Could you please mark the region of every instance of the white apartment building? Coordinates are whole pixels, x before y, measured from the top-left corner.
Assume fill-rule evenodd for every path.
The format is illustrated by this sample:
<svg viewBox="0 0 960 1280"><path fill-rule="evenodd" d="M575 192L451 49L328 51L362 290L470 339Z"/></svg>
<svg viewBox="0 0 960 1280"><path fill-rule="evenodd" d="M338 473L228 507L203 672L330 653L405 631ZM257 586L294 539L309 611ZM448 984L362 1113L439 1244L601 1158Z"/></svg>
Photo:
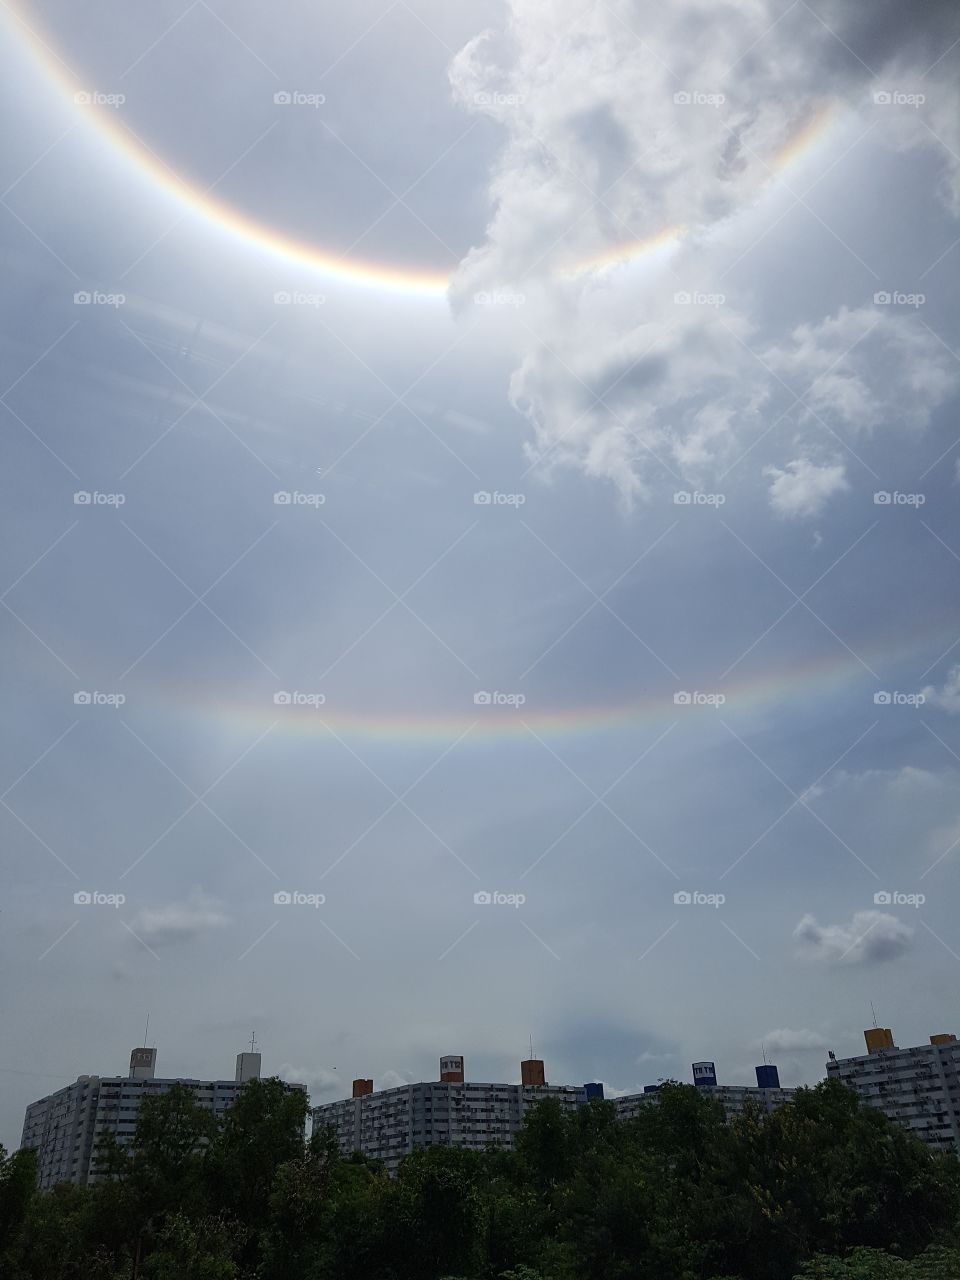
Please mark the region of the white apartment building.
<svg viewBox="0 0 960 1280"><path fill-rule="evenodd" d="M93 1137L100 1083L99 1077L79 1076L77 1082L27 1106L21 1142L21 1149L32 1149L37 1153L38 1183L41 1189L47 1189L63 1181L85 1182L93 1151Z"/></svg>
<svg viewBox="0 0 960 1280"><path fill-rule="evenodd" d="M930 1037L930 1044L903 1049L897 1047L888 1028L872 1028L864 1032L868 1051L865 1055L838 1060L831 1052L827 1067L827 1078L838 1079L856 1091L862 1103L880 1110L891 1120L909 1130L934 1150L960 1152L960 1043L954 1035L939 1034Z"/></svg>
<svg viewBox="0 0 960 1280"><path fill-rule="evenodd" d="M790 1100L795 1092L794 1088L748 1086L744 1085L718 1085L698 1086L700 1092L717 1100L723 1105L728 1120L742 1115L748 1106L758 1109L761 1114L767 1115ZM617 1120L631 1119L638 1115L643 1107L655 1101L658 1096L657 1087L653 1086L639 1094L626 1095L612 1099Z"/></svg>
<svg viewBox="0 0 960 1280"><path fill-rule="evenodd" d="M555 1086L545 1083L543 1061L531 1059L521 1063L521 1084L465 1083L462 1058L441 1058L441 1082L420 1082L374 1093L372 1080L356 1080L352 1098L315 1107L312 1112L314 1133L324 1125L333 1127L343 1153L357 1152L382 1161L388 1172L394 1173L402 1158L420 1146L442 1145L480 1151L493 1144L509 1151L529 1109L545 1098L558 1098L564 1110L572 1111L603 1095L603 1085ZM741 1114L750 1101L766 1114L790 1099L795 1090L780 1088L776 1067L765 1065L756 1071L763 1086L703 1084L697 1087L722 1101L728 1117ZM612 1099L617 1119L625 1120L637 1115L642 1107L657 1100L657 1086L650 1086L645 1092ZM694 1065L709 1069L694 1078L717 1080L713 1063Z"/></svg>
<svg viewBox="0 0 960 1280"><path fill-rule="evenodd" d="M312 1113L314 1133L324 1126L333 1127L344 1155L355 1151L382 1161L387 1170L394 1173L402 1158L420 1146L442 1145L480 1151L492 1144L509 1150L528 1110L543 1098L557 1098L565 1110L574 1110L593 1097L603 1097L601 1085L555 1086L544 1083L499 1084L464 1082L462 1066L451 1072L446 1065L454 1059L445 1058L440 1061L445 1080L411 1084L373 1093L371 1081L356 1080L352 1098L315 1107ZM532 1059L522 1064L523 1080L543 1078L542 1061Z"/></svg>
<svg viewBox="0 0 960 1280"><path fill-rule="evenodd" d="M46 1190L63 1181L91 1184L97 1181L94 1158L98 1142L109 1132L126 1148L133 1140L139 1106L144 1097L165 1093L177 1082L191 1087L199 1104L221 1119L246 1081L260 1077L260 1054L249 1052L237 1055L235 1080L155 1079L156 1049L133 1049L128 1077L79 1076L76 1082L27 1106L20 1148L37 1151L39 1188ZM287 1088L304 1088L296 1084Z"/></svg>

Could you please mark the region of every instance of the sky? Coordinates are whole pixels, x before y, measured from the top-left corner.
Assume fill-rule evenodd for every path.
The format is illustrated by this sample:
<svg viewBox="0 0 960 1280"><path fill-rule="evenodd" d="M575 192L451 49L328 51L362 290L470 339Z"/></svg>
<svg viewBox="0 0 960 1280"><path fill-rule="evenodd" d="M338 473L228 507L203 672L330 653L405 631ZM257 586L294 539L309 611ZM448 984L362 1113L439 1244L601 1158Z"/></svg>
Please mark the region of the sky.
<svg viewBox="0 0 960 1280"><path fill-rule="evenodd" d="M600 1080L613 1095L716 1061L721 1083L749 1083L764 1054L788 1086L818 1081L829 1049L851 1056L875 1017L904 1046L959 1027L956 898L960 860L960 15L950 3L729 2L364 0L351 6L169 0L143 6L8 0L0 88L11 129L0 162L2 504L0 742L0 1143L17 1146L26 1104L84 1074L122 1074L148 1023L160 1076L227 1077L255 1032L265 1071L306 1083L316 1104L348 1095L354 1076L387 1086L436 1077L440 1054L463 1053L468 1080L516 1081L532 1046L552 1084Z"/></svg>

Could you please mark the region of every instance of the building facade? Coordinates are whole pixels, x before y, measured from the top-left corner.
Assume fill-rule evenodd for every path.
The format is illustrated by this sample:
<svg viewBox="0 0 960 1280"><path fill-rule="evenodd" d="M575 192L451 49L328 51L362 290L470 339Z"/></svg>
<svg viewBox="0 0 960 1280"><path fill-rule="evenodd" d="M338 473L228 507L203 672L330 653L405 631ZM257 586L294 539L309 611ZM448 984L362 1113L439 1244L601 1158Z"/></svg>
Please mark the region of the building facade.
<svg viewBox="0 0 960 1280"><path fill-rule="evenodd" d="M38 1184L41 1189L48 1189L63 1181L85 1182L92 1158L100 1078L96 1076L79 1076L77 1082L27 1106L20 1148L34 1150L37 1156Z"/></svg>
<svg viewBox="0 0 960 1280"><path fill-rule="evenodd" d="M129 1147L134 1137L139 1106L144 1097L165 1093L176 1083L190 1086L198 1103L221 1119L245 1083L260 1076L260 1054L248 1053L238 1055L234 1080L157 1079L155 1075L156 1049L136 1048L131 1053L129 1074L125 1077L80 1076L76 1082L27 1106L20 1148L35 1150L38 1164L38 1185L45 1190L65 1181L86 1184L97 1182L95 1155L98 1144L108 1134L113 1135L122 1147Z"/></svg>
<svg viewBox="0 0 960 1280"><path fill-rule="evenodd" d="M728 1120L742 1115L750 1106L764 1115L769 1114L777 1108L790 1100L796 1090L791 1088L750 1086L744 1085L700 1085L697 1090L721 1102ZM613 1099L617 1120L627 1120L636 1117L644 1106L656 1101L658 1094L657 1087L653 1086L639 1094L626 1095Z"/></svg>
<svg viewBox="0 0 960 1280"><path fill-rule="evenodd" d="M864 1033L868 1052L860 1056L838 1060L832 1053L826 1067L828 1078L838 1079L856 1091L862 1103L881 1111L892 1121L904 1127L935 1150L960 1152L960 1043L953 1034L931 1035L929 1044L903 1050L895 1045L892 1034L888 1028L871 1028Z"/></svg>
<svg viewBox="0 0 960 1280"><path fill-rule="evenodd" d="M441 1145L480 1151L493 1144L509 1151L529 1109L545 1098L556 1098L565 1110L575 1110L594 1097L603 1098L602 1085L564 1086L546 1084L542 1060L531 1059L521 1064L522 1079L544 1079L544 1083L498 1084L465 1082L462 1057L452 1069L452 1057L441 1058L441 1076L457 1075L461 1078L411 1084L374 1092L371 1080L354 1081L354 1097L314 1108L312 1114L314 1133L326 1126L333 1128L343 1154L354 1152L382 1161L388 1172L394 1172L404 1156L421 1146Z"/></svg>
<svg viewBox="0 0 960 1280"><path fill-rule="evenodd" d="M425 1082L374 1092L372 1079L355 1080L352 1098L315 1107L312 1112L314 1133L324 1126L333 1128L343 1153L357 1152L381 1161L389 1172L395 1172L402 1158L420 1146L443 1145L478 1151L494 1145L510 1151L530 1109L543 1099L556 1098L565 1111L573 1111L594 1099L604 1099L603 1085L594 1083L576 1086L546 1084L543 1062L534 1058L521 1063L521 1084L466 1083L461 1059L457 1059L459 1081L445 1080L451 1058L441 1058L441 1081ZM794 1090L780 1088L775 1066L762 1068L766 1087L717 1085L714 1064L695 1064L694 1079L700 1089L721 1101L728 1117L741 1114L751 1102L765 1114L789 1100ZM625 1120L637 1115L642 1107L656 1101L658 1086L648 1086L644 1092L612 1099L616 1118ZM695 1069L709 1065L712 1084L703 1083L704 1073Z"/></svg>

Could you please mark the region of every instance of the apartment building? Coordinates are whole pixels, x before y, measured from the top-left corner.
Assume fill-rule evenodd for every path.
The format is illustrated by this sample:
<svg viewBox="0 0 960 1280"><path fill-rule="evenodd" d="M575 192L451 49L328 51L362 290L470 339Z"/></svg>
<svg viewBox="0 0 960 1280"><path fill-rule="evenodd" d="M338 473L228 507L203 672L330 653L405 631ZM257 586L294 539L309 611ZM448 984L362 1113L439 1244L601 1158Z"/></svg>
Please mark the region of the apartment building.
<svg viewBox="0 0 960 1280"><path fill-rule="evenodd" d="M591 1099L603 1097L603 1085L563 1086L546 1084L543 1060L529 1059L521 1063L521 1084L466 1083L462 1057L446 1056L440 1060L440 1081L410 1084L374 1093L372 1080L355 1080L352 1098L315 1107L312 1113L314 1133L324 1126L333 1127L343 1153L357 1152L382 1161L389 1172L394 1172L404 1156L421 1146L442 1145L480 1151L492 1144L509 1150L528 1110L543 1098L556 1098L565 1110L574 1110Z"/></svg>
<svg viewBox="0 0 960 1280"><path fill-rule="evenodd" d="M203 1080L188 1078L155 1078L156 1048L136 1048L131 1052L129 1074L125 1077L79 1076L76 1082L27 1106L20 1147L37 1151L39 1188L48 1189L63 1181L90 1184L96 1181L95 1156L97 1145L109 1132L126 1148L133 1140L139 1107L144 1097L165 1093L177 1082L191 1087L199 1104L221 1119L245 1083L260 1076L260 1053L248 1052L237 1055L234 1080Z"/></svg>
<svg viewBox="0 0 960 1280"><path fill-rule="evenodd" d="M529 1059L521 1063L521 1084L466 1083L462 1057L445 1057L440 1060L440 1082L422 1082L374 1092L372 1079L355 1080L352 1098L315 1107L312 1112L314 1132L325 1125L333 1127L343 1153L358 1152L381 1161L393 1173L404 1156L421 1146L443 1145L481 1151L492 1144L510 1150L529 1109L545 1098L556 1098L564 1109L571 1112L595 1098L603 1099L603 1085L593 1083L580 1086L548 1085L542 1060ZM698 1088L720 1100L728 1116L740 1115L750 1103L766 1114L789 1100L795 1090L781 1088L776 1066L765 1064L757 1069L758 1086L718 1085L714 1062L693 1064L693 1079ZM636 1116L642 1107L656 1101L658 1086L653 1084L640 1093L612 1099L616 1117L623 1120Z"/></svg>
<svg viewBox="0 0 960 1280"><path fill-rule="evenodd" d="M903 1126L935 1150L960 1152L960 1044L954 1034L931 1034L929 1044L903 1050L895 1045L890 1028L873 1027L864 1032L867 1051L865 1055L841 1059L830 1053L826 1069L828 1078L838 1079L856 1091L864 1104L880 1110L891 1120Z"/></svg>
<svg viewBox="0 0 960 1280"><path fill-rule="evenodd" d="M716 1068L712 1061L692 1064L693 1081L698 1090L720 1102L723 1106L728 1120L743 1114L748 1107L758 1109L761 1114L768 1114L791 1099L796 1090L781 1087L777 1067L771 1064L756 1066L757 1085L722 1085L717 1082ZM650 1085L638 1094L625 1095L612 1100L618 1120L628 1120L638 1115L644 1106L656 1101L660 1085Z"/></svg>

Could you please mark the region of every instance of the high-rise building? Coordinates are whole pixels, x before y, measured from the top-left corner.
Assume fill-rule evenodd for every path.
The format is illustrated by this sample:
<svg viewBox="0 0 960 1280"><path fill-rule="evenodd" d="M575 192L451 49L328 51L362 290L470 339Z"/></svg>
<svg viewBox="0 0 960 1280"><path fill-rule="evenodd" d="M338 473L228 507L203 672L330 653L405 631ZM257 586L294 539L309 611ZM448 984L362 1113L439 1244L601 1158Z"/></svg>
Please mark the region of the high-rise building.
<svg viewBox="0 0 960 1280"><path fill-rule="evenodd" d="M934 1149L960 1152L960 1044L953 1034L931 1034L929 1045L898 1049L888 1028L870 1028L863 1032L868 1052L864 1055L839 1060L831 1053L826 1069L828 1078L838 1079L856 1091L864 1104L882 1111L888 1118L906 1128Z"/></svg>
<svg viewBox="0 0 960 1280"><path fill-rule="evenodd" d="M99 1076L78 1076L75 1083L29 1105L26 1111L20 1147L36 1151L38 1170L38 1185L45 1190L61 1182L86 1182L92 1159L100 1080Z"/></svg>
<svg viewBox="0 0 960 1280"><path fill-rule="evenodd" d="M246 1081L259 1078L261 1056L255 1052L238 1054L234 1080L156 1079L156 1048L136 1048L131 1052L129 1074L125 1077L79 1076L76 1082L27 1106L21 1146L37 1152L39 1187L45 1190L65 1180L85 1184L97 1181L95 1154L97 1145L107 1134L113 1135L122 1147L129 1147L135 1133L138 1109L143 1098L164 1093L176 1082L190 1086L198 1103L222 1118ZM304 1088L292 1084L288 1088Z"/></svg>
<svg viewBox="0 0 960 1280"><path fill-rule="evenodd" d="M404 1156L421 1146L444 1145L480 1151L493 1144L509 1151L529 1109L545 1098L556 1098L567 1112L604 1097L603 1084L591 1083L580 1086L547 1085L543 1060L529 1058L521 1063L521 1084L476 1083L444 1079L451 1069L449 1057L441 1060L441 1082L422 1082L374 1092L372 1080L355 1081L352 1098L315 1107L312 1112L314 1133L324 1126L332 1127L344 1153L357 1152L382 1161L389 1172L394 1172ZM741 1114L750 1103L765 1114L789 1100L795 1090L780 1088L776 1066L766 1066L765 1085L717 1085L714 1064L694 1064L694 1078L699 1088L720 1100L728 1117ZM642 1093L612 1099L617 1119L626 1119L638 1114L642 1107L656 1102L658 1086L650 1086ZM713 1084L704 1082L704 1073L696 1070L707 1065Z"/></svg>
<svg viewBox="0 0 960 1280"><path fill-rule="evenodd" d="M312 1112L314 1133L324 1126L333 1127L343 1153L357 1152L382 1161L389 1172L394 1172L402 1158L420 1146L443 1145L481 1151L492 1144L509 1150L528 1110L543 1098L556 1098L566 1110L574 1110L594 1097L603 1097L602 1085L574 1086L552 1086L535 1080L517 1085L464 1082L462 1058L441 1058L441 1081L416 1083L374 1092L372 1080L355 1081L352 1098L315 1107ZM525 1076L544 1076L542 1061L529 1060L521 1066ZM370 1086L359 1093L356 1085Z"/></svg>
<svg viewBox="0 0 960 1280"><path fill-rule="evenodd" d="M778 1068L770 1063L756 1067L758 1086L718 1084L714 1062L692 1064L693 1081L699 1090L721 1103L728 1119L744 1114L748 1106L765 1115L792 1099L795 1089L780 1087ZM645 1086L642 1093L621 1096L613 1100L617 1118L623 1120L630 1119L641 1113L641 1108L658 1100L659 1085Z"/></svg>

